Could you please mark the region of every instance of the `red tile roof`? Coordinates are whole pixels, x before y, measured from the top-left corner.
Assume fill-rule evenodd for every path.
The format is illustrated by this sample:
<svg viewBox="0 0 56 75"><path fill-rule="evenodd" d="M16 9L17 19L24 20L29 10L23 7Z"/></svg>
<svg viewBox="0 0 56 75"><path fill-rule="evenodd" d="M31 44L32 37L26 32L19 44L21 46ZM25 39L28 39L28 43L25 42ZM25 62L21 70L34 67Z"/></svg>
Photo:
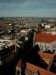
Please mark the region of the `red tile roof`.
<svg viewBox="0 0 56 75"><path fill-rule="evenodd" d="M52 59L55 55L55 54L46 53L40 52L38 52L39 56L42 58L48 59Z"/></svg>
<svg viewBox="0 0 56 75"><path fill-rule="evenodd" d="M39 71L40 73L40 75L56 75L56 74L44 69L34 65L27 62L26 65L26 70L28 70L32 72L36 72Z"/></svg>
<svg viewBox="0 0 56 75"><path fill-rule="evenodd" d="M56 41L56 35L52 35L48 33L36 33L35 36L35 41L38 42L36 41L41 42L45 42L50 43L54 41Z"/></svg>

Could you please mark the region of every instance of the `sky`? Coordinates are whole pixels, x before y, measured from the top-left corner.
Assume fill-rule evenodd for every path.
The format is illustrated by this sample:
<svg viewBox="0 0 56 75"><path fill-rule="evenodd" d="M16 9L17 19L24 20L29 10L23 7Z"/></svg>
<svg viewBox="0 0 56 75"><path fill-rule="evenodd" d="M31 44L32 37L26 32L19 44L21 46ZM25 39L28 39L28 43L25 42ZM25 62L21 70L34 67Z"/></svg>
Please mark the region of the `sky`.
<svg viewBox="0 0 56 75"><path fill-rule="evenodd" d="M56 0L0 0L0 17L56 17Z"/></svg>

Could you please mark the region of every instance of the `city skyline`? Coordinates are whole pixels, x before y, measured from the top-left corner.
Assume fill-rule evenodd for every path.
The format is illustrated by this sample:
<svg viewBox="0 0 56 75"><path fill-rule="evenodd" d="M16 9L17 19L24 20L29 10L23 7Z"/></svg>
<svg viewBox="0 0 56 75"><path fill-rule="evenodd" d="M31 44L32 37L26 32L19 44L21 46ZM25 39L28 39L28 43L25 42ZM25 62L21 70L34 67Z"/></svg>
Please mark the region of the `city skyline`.
<svg viewBox="0 0 56 75"><path fill-rule="evenodd" d="M56 0L0 0L0 17L56 17Z"/></svg>

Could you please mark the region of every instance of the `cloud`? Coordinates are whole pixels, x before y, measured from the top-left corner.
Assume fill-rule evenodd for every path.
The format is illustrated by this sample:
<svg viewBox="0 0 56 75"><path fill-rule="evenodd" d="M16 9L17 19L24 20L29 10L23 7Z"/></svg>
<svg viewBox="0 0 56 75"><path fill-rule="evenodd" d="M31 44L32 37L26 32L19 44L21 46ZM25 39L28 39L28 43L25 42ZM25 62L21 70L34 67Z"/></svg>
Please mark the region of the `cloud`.
<svg viewBox="0 0 56 75"><path fill-rule="evenodd" d="M36 15L39 16L37 15L42 16L40 15L44 16L48 15L49 16L50 15L51 16L55 15L56 11L55 12L56 6L56 0L0 0L0 15L7 15L8 17L8 14L12 16L16 15L14 16L21 15L19 16L23 15L28 16L26 15L33 16L35 15L36 17Z"/></svg>
<svg viewBox="0 0 56 75"><path fill-rule="evenodd" d="M24 6L35 5L36 4L37 5L41 5L51 3L56 3L56 0L0 0L0 7L4 6L5 7L11 7L20 6Z"/></svg>

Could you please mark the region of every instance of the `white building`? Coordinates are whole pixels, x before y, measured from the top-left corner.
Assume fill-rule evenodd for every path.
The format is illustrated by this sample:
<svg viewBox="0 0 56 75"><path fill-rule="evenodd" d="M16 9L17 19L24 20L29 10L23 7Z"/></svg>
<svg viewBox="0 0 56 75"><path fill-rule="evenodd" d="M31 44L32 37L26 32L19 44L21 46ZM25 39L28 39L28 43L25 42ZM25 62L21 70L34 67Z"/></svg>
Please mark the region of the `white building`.
<svg viewBox="0 0 56 75"><path fill-rule="evenodd" d="M45 25L45 29L50 29L51 27L51 25Z"/></svg>

